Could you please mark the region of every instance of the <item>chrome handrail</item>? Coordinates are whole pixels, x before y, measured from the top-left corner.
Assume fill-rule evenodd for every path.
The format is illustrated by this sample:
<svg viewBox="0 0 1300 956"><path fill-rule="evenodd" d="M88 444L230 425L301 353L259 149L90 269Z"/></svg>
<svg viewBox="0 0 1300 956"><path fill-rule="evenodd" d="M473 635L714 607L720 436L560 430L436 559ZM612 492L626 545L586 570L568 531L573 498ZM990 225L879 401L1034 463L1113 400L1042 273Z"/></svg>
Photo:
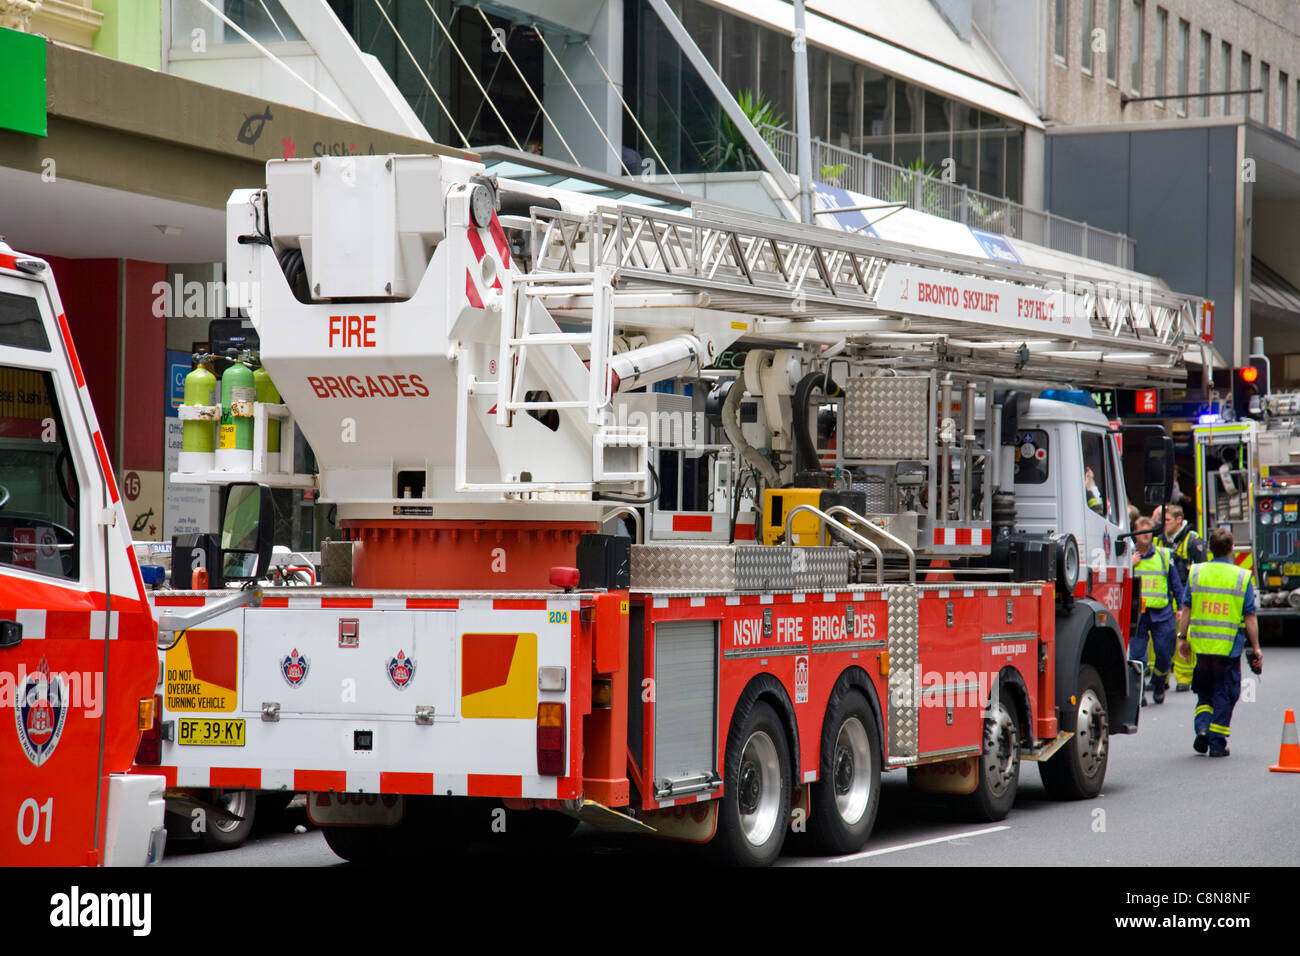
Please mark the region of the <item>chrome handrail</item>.
<svg viewBox="0 0 1300 956"><path fill-rule="evenodd" d="M836 505L827 510L829 515L841 514L847 517L861 527L881 536L901 550L907 555L909 570L909 582L914 585L916 581L916 554L914 548L898 537L887 531L846 506Z"/></svg>
<svg viewBox="0 0 1300 956"><path fill-rule="evenodd" d="M635 531L633 542L640 544L645 542L642 531L642 521L639 511L625 504L611 509L605 513L600 522L602 526L612 518L622 515L627 515L632 518Z"/></svg>
<svg viewBox="0 0 1300 956"><path fill-rule="evenodd" d="M829 525L847 536L863 547L873 552L876 558L876 571L877 585L883 586L883 553L875 543L854 531L846 525L810 504L800 504L786 513L784 532L786 541L792 543L791 534L791 523L794 516L800 512L812 513L820 519L819 532L821 542L825 540L825 526Z"/></svg>

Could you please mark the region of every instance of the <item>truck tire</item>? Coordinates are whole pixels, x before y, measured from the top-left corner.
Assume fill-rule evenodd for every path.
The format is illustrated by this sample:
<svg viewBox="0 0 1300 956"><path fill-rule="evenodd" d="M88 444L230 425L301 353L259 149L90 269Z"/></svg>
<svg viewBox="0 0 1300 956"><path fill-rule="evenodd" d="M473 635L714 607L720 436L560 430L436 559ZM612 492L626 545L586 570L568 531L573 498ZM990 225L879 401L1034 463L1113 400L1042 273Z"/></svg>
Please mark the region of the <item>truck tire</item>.
<svg viewBox="0 0 1300 956"><path fill-rule="evenodd" d="M725 791L719 811L718 829L711 846L721 861L730 865L761 866L772 864L779 856L786 835L791 803L790 757L786 733L778 716L770 705L761 701L755 703L739 728L728 735L725 763Z"/></svg>
<svg viewBox="0 0 1300 956"><path fill-rule="evenodd" d="M878 728L869 703L858 689L850 689L842 693L832 694L822 732L819 780L812 786L809 831L817 847L825 853L839 855L857 852L865 845L871 833L878 810L881 775L881 754Z"/></svg>
<svg viewBox="0 0 1300 956"><path fill-rule="evenodd" d="M378 863L404 857L400 827L395 828L324 826L321 830L327 844L334 853L348 862L360 864Z"/></svg>
<svg viewBox="0 0 1300 956"><path fill-rule="evenodd" d="M237 848L245 843L253 831L257 794L246 789L212 793L211 803L243 819L222 821L210 818L199 836L206 849L217 851Z"/></svg>
<svg viewBox="0 0 1300 956"><path fill-rule="evenodd" d="M1005 688L996 700L991 700L983 722L982 752L977 759L977 782L975 791L958 798L957 805L963 816L976 822L996 822L1005 818L1014 804L1017 792L1020 767L1020 739L1016 702Z"/></svg>
<svg viewBox="0 0 1300 956"><path fill-rule="evenodd" d="M1074 736L1049 760L1039 764L1040 777L1049 795L1056 800L1074 800L1095 797L1102 789L1108 761L1109 737L1106 695L1100 676L1092 666L1082 665L1079 671L1076 709L1072 715L1067 714L1067 724L1061 729L1074 732Z"/></svg>

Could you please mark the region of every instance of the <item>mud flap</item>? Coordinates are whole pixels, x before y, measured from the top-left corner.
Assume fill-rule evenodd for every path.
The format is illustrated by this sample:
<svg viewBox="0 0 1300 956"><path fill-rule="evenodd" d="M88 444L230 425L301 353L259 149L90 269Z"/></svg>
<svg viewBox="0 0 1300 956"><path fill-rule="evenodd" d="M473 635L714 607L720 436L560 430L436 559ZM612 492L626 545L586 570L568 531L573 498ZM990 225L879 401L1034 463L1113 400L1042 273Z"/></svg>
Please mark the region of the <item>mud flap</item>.
<svg viewBox="0 0 1300 956"><path fill-rule="evenodd" d="M1144 684L1144 661L1129 660L1127 676L1128 680L1126 694L1117 715L1119 719L1113 722L1110 729L1112 734L1132 734L1137 732Z"/></svg>
<svg viewBox="0 0 1300 956"><path fill-rule="evenodd" d="M581 821L607 832L636 833L651 835L655 833L655 828L633 817L595 801L584 799L576 809L567 811Z"/></svg>
<svg viewBox="0 0 1300 956"><path fill-rule="evenodd" d="M310 821L317 826L395 827L403 822L405 815L405 798L399 794L386 794L343 792L318 792L307 795L307 814Z"/></svg>
<svg viewBox="0 0 1300 956"><path fill-rule="evenodd" d="M924 793L959 795L970 794L976 789L979 775L978 771L977 758L972 756L958 759L924 764L908 768L907 779L910 787Z"/></svg>

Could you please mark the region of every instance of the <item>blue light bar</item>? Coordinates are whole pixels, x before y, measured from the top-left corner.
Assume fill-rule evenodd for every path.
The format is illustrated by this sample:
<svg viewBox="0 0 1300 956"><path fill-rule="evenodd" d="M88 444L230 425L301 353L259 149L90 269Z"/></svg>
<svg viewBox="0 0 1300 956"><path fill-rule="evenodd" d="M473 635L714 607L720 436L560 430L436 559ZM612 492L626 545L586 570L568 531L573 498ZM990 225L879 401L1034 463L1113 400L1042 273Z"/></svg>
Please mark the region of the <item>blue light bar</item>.
<svg viewBox="0 0 1300 956"><path fill-rule="evenodd" d="M1040 398L1065 402L1089 408L1098 408L1089 391L1080 389L1046 389L1040 393Z"/></svg>

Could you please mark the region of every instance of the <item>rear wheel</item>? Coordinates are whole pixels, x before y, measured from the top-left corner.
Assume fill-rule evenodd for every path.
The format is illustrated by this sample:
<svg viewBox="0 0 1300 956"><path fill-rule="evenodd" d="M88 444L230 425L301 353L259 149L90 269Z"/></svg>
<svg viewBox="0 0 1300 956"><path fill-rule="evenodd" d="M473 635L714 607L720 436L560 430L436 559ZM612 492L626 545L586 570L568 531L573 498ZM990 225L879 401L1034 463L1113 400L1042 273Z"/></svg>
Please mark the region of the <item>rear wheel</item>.
<svg viewBox="0 0 1300 956"><path fill-rule="evenodd" d="M833 695L823 727L819 781L812 787L810 831L819 848L830 854L844 854L856 852L867 842L874 824L879 802L881 763L879 734L871 707L859 690L849 690L841 695Z"/></svg>
<svg viewBox="0 0 1300 956"><path fill-rule="evenodd" d="M723 861L735 865L755 866L770 865L779 855L785 838L791 803L790 762L787 738L779 718L770 705L760 701L754 704L741 727L734 728L728 739L725 767L725 792L719 812L718 831L711 845Z"/></svg>
<svg viewBox="0 0 1300 956"><path fill-rule="evenodd" d="M212 850L223 850L236 848L244 844L252 833L256 806L256 792L246 790L214 792L211 803L228 813L230 817L209 814L201 834L201 840L206 848Z"/></svg>
<svg viewBox="0 0 1300 956"><path fill-rule="evenodd" d="M959 805L964 815L978 822L995 822L1005 818L1013 806L1017 792L1020 767L1020 742L1016 705L1012 697L1004 691L996 700L991 700L984 721L982 749L978 762L977 787L972 793L959 798Z"/></svg>
<svg viewBox="0 0 1300 956"><path fill-rule="evenodd" d="M1074 736L1049 760L1038 765L1041 779L1050 796L1059 800L1089 799L1100 793L1106 773L1109 751L1109 733L1105 691L1100 676L1092 666L1084 665L1079 669L1073 724L1061 729L1074 732Z"/></svg>

